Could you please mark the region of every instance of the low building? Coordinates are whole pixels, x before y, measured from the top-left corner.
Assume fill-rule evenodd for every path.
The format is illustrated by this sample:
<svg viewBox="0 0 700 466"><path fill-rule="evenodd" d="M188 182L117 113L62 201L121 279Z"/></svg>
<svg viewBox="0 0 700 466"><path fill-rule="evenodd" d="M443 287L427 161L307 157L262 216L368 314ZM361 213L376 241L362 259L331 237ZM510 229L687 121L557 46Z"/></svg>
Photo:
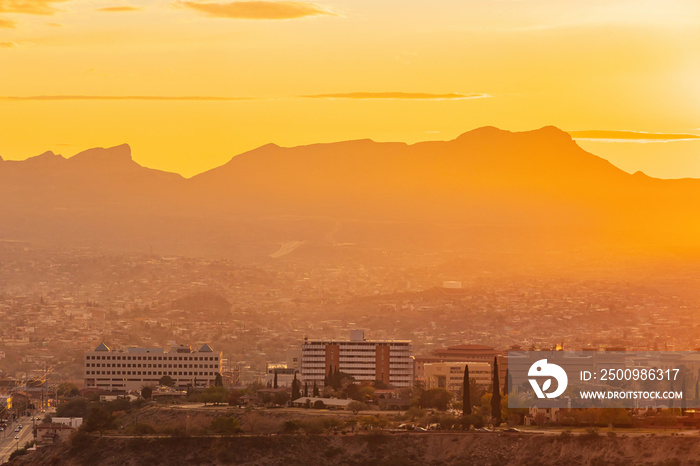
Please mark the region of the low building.
<svg viewBox="0 0 700 466"><path fill-rule="evenodd" d="M277 387L291 387L293 382L295 373L299 372L299 370L294 368L288 368L286 364L273 364L267 363L266 375L264 383L268 386L273 387L275 386L275 378L277 383Z"/></svg>
<svg viewBox="0 0 700 466"><path fill-rule="evenodd" d="M342 409L347 410L349 406L354 400L348 399L322 398L323 397L302 397L292 401L292 405L296 407L307 407L312 408L316 407L318 402L321 402L324 408L335 409Z"/></svg>
<svg viewBox="0 0 700 466"><path fill-rule="evenodd" d="M52 422L50 423L44 423L40 424L36 427L37 431L37 442L44 444L48 444L57 443L68 439L72 433L76 432L78 430L72 426L59 423Z"/></svg>
<svg viewBox="0 0 700 466"><path fill-rule="evenodd" d="M81 417L71 418L73 417L55 417L51 419L51 423L56 423L66 425L77 429L81 426L83 422L83 418Z"/></svg>
<svg viewBox="0 0 700 466"><path fill-rule="evenodd" d="M102 394L99 398L101 402L106 402L115 401L121 399L127 399L131 402L135 401L140 397L132 394L116 394L110 393L108 394Z"/></svg>
<svg viewBox="0 0 700 466"><path fill-rule="evenodd" d="M571 401L569 397L565 397L559 400L555 399L550 399L538 400L529 407L528 415L525 416L524 421L525 425L534 425L560 422L562 414L571 409Z"/></svg>
<svg viewBox="0 0 700 466"><path fill-rule="evenodd" d="M167 353L164 348L129 348L125 350L111 350L102 342L95 350L87 351L84 358L84 370L85 389L94 388L108 390L139 390L144 386L157 385L163 376L171 376L177 388L203 388L214 384L217 374L221 374L221 365L222 353L214 351L207 343L195 352L188 346L171 347Z"/></svg>
<svg viewBox="0 0 700 466"><path fill-rule="evenodd" d="M493 364L494 358L498 358L499 374L499 380L502 387L504 383L508 366L508 359L506 355L492 347L483 345L471 344L462 344L433 350L429 355L416 356L415 361L415 378L420 381L425 381L425 375L424 366L429 363L450 362L483 362Z"/></svg>
<svg viewBox="0 0 700 466"><path fill-rule="evenodd" d="M474 380L477 386L486 389L492 385L493 376L492 365L486 362L443 362L439 363L428 363L424 365L425 389L444 388L456 395L459 393L463 386L465 366L469 365L469 374L470 380Z"/></svg>

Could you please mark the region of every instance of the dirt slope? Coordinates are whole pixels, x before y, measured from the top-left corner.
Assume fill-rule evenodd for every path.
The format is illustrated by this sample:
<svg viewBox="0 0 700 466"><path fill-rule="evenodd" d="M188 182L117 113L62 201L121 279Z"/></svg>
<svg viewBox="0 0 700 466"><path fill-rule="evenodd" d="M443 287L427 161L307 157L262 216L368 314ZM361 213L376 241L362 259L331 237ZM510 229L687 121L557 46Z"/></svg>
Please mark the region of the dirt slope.
<svg viewBox="0 0 700 466"><path fill-rule="evenodd" d="M438 465L604 465L645 465L700 464L700 441L695 437L598 437L582 436L565 438L557 436L506 434L403 433L397 434L342 436L315 436L293 435L218 438L142 438L128 439L84 437L81 441L48 447L13 461L12 466L36 464L101 465L108 466L165 464L169 465L216 464L274 465L336 465L340 464L385 465L419 464Z"/></svg>

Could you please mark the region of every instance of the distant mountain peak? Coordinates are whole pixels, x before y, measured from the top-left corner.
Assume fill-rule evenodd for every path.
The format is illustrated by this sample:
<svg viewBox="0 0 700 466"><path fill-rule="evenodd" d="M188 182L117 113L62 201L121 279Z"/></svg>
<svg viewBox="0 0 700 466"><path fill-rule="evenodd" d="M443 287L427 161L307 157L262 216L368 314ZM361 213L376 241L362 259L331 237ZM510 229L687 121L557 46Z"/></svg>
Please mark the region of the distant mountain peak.
<svg viewBox="0 0 700 466"><path fill-rule="evenodd" d="M541 135L545 135L551 138L555 138L568 141L573 141L573 139L569 133L555 126L549 125L530 132L532 133L536 133Z"/></svg>
<svg viewBox="0 0 700 466"><path fill-rule="evenodd" d="M494 141L498 140L505 141L514 138L524 138L540 140L546 143L554 142L557 143L573 143L572 137L566 132L556 127L550 125L535 130L516 132L505 130L492 126L485 126L463 133L454 140L461 142L470 141Z"/></svg>
<svg viewBox="0 0 700 466"><path fill-rule="evenodd" d="M66 159L62 155L56 154L52 151L48 151L36 156L28 158L24 162L31 166L54 166L57 164L63 163Z"/></svg>
<svg viewBox="0 0 700 466"><path fill-rule="evenodd" d="M512 132L505 130L492 126L483 126L463 133L456 138L456 140L460 140L475 137L482 137L491 136L491 137L508 133Z"/></svg>
<svg viewBox="0 0 700 466"><path fill-rule="evenodd" d="M86 150L71 157L67 160L72 164L79 165L88 165L97 168L114 168L120 166L133 166L138 165L132 160L131 149L129 145L125 143L117 146L106 148L99 147Z"/></svg>

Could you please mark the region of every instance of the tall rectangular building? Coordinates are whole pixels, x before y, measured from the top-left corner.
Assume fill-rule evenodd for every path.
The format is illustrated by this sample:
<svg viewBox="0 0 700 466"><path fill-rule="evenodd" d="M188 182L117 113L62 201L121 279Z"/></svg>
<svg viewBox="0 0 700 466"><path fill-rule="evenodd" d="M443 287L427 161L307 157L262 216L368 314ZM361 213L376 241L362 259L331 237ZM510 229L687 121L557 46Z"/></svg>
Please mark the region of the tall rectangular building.
<svg viewBox="0 0 700 466"><path fill-rule="evenodd" d="M311 384L315 381L320 387L333 366L334 371L338 369L342 372L354 377L357 382L377 380L394 387L410 387L413 383L413 365L412 346L410 340L366 340L362 331L353 329L350 340L311 340L305 339L302 345L301 368L301 378Z"/></svg>
<svg viewBox="0 0 700 466"><path fill-rule="evenodd" d="M205 344L197 351L192 351L189 346L176 346L165 352L165 348L129 348L125 351L121 350L111 350L102 342L95 350L86 352L84 361L85 371L85 388L97 388L107 390L139 390L144 386L155 386L164 375L172 377L177 388L196 387L205 387L213 385L217 374L221 373L222 352L214 352L209 345Z"/></svg>

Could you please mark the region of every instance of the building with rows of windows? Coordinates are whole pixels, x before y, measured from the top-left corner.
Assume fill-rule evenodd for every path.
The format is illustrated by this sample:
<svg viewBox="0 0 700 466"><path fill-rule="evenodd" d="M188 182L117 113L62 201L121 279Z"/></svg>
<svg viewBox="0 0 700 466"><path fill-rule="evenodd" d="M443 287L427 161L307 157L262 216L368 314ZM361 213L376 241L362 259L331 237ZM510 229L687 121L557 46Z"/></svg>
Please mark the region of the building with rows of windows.
<svg viewBox="0 0 700 466"><path fill-rule="evenodd" d="M485 389L492 385L493 375L493 371L492 364L485 362L443 362L439 363L426 363L424 367L425 389L444 388L456 395L458 395L463 387L465 366L469 366L469 374L470 380L474 380L478 387Z"/></svg>
<svg viewBox="0 0 700 466"><path fill-rule="evenodd" d="M206 387L213 384L217 374L221 374L221 365L222 353L214 351L208 344L204 344L198 351L194 351L188 346L175 346L166 352L164 348L129 348L125 350L111 350L102 342L96 349L85 353L85 388L96 388L108 390L139 390L142 386L156 385L163 376L171 376L177 388L196 387Z"/></svg>
<svg viewBox="0 0 700 466"><path fill-rule="evenodd" d="M338 370L354 377L357 382L368 381L379 381L394 387L409 387L413 385L413 365L412 346L410 340L365 340L363 330L352 330L350 336L350 340L305 340L302 345L301 370L302 380L322 386L325 378L329 373L332 367L334 371Z"/></svg>

